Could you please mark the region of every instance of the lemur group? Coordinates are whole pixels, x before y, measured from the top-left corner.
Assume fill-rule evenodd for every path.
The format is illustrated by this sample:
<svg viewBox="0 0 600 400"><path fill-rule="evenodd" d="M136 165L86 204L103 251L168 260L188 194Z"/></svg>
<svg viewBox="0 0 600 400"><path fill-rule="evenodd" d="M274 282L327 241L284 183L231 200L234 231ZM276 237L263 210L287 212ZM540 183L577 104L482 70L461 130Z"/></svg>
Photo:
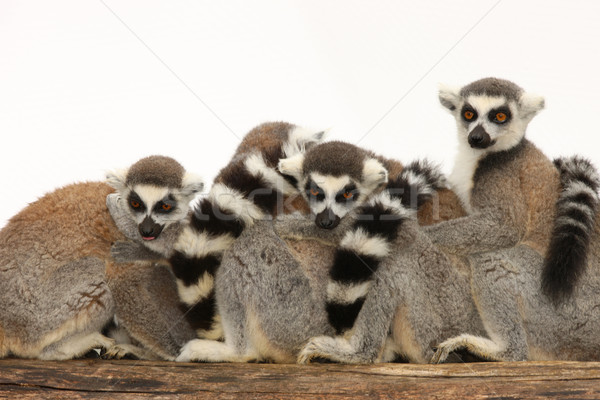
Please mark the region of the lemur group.
<svg viewBox="0 0 600 400"><path fill-rule="evenodd" d="M147 156L126 169L108 173L106 182L75 183L48 193L13 217L0 232L0 356L57 360L90 356L208 362L342 363L555 360L600 360L600 226L598 212L600 177L591 162L577 155L551 160L524 136L529 122L544 106L544 99L504 79L485 78L458 88L440 87L439 101L455 117L458 143L454 167L447 179L435 164L422 158L405 164L345 142L325 140L324 133L281 122L264 123L250 131L204 195L204 183L169 156Z"/></svg>

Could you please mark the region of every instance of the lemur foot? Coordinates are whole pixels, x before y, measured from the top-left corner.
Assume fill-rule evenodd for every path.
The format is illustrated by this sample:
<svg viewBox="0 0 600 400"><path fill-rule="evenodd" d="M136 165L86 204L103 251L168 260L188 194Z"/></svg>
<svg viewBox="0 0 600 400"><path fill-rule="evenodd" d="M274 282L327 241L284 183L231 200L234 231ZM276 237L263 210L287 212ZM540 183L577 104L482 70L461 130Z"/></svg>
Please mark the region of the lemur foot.
<svg viewBox="0 0 600 400"><path fill-rule="evenodd" d="M336 338L325 336L311 338L298 355L297 362L300 364L305 364L313 362L336 362L349 363L362 361L352 346L345 338Z"/></svg>
<svg viewBox="0 0 600 400"><path fill-rule="evenodd" d="M122 344L117 344L107 349L101 355L103 359L120 359L143 360L158 360L159 358L149 351L137 346L130 344Z"/></svg>
<svg viewBox="0 0 600 400"><path fill-rule="evenodd" d="M236 353L233 349L223 342L211 340L199 339L195 339L188 342L183 346L179 355L175 360L179 362L237 362L248 361L250 358L243 360Z"/></svg>
<svg viewBox="0 0 600 400"><path fill-rule="evenodd" d="M459 336L448 339L437 346L434 354L431 359L430 363L437 364L445 362L451 353L463 349L476 356L489 361L501 361L501 357L499 357L501 350L496 343L488 339L466 334L464 334Z"/></svg>

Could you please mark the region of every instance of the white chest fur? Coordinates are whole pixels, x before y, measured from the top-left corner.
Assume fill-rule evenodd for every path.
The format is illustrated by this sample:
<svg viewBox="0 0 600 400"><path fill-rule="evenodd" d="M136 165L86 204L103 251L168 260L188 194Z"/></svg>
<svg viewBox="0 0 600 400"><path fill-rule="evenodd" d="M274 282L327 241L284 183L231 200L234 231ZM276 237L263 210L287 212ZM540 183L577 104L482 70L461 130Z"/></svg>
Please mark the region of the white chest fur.
<svg viewBox="0 0 600 400"><path fill-rule="evenodd" d="M470 213L472 212L471 199L471 194L474 184L473 177L479 161L484 154L481 150L476 150L472 149L466 144L460 144L458 150L453 169L449 177L449 181L452 188L459 198L466 212Z"/></svg>

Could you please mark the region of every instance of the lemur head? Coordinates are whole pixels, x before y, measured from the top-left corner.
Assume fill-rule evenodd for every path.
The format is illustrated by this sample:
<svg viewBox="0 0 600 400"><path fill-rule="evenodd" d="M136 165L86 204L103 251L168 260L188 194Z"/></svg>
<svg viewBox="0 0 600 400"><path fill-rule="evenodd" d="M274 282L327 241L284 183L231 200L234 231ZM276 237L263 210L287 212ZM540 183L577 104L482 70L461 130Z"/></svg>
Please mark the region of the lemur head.
<svg viewBox="0 0 600 400"><path fill-rule="evenodd" d="M308 202L312 213L316 216L315 222L320 228L331 229L335 228L346 214L360 205L373 193L384 186L388 179L388 172L381 162L369 152L351 144L337 141L333 141L316 145L305 152L285 159L280 160L278 167L281 173L291 176L296 180L298 188Z"/></svg>
<svg viewBox="0 0 600 400"><path fill-rule="evenodd" d="M494 152L509 149L516 145L523 139L528 123L545 106L543 97L526 93L518 86L510 81L494 78L484 78L457 89L441 86L439 92L439 100L456 118L459 137L462 143L467 143L471 148L489 152Z"/></svg>
<svg viewBox="0 0 600 400"><path fill-rule="evenodd" d="M203 182L199 177L186 172L178 162L169 157L155 155L141 159L126 170L107 173L107 182L118 191L120 206L127 209L137 225L137 229L141 239L148 244L160 241L159 237L164 230L175 225L187 216L190 202L203 187Z"/></svg>

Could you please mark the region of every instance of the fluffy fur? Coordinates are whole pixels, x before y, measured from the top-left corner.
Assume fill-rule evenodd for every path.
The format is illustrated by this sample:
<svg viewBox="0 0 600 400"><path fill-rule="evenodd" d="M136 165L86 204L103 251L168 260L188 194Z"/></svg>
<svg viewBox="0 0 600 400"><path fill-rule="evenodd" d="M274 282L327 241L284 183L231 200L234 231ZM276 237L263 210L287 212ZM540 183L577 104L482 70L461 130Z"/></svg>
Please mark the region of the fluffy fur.
<svg viewBox="0 0 600 400"><path fill-rule="evenodd" d="M162 326L175 324L182 314L172 310L174 287L173 277L159 274L148 262L118 266L110 254L111 244L126 238L112 219L106 204L108 195L114 201L121 197L126 197L132 189L125 181L126 171L122 173L112 173L109 180L120 192L113 194L114 189L106 183L96 182L72 184L45 195L12 218L0 233L0 328L4 332L0 339L0 357L10 356L46 359L67 359L80 356L95 348L104 348L111 352L116 341L101 334L102 328L116 316L127 334L138 342L142 348L136 347L135 353L144 357L173 359L181 342L186 340L185 326L180 325L177 334L165 335ZM171 221L163 226L162 236L155 238L158 248L168 247L169 232L177 229L179 221ZM131 234L142 240L132 214L122 216L121 223L133 226ZM135 287L153 292L150 297L143 291L128 291ZM148 317L147 309L155 310L156 314ZM159 328L151 322L162 320ZM188 208L185 201L180 207ZM180 196L174 189L174 197ZM199 187L196 181L192 188ZM158 277L164 282L155 282Z"/></svg>
<svg viewBox="0 0 600 400"><path fill-rule="evenodd" d="M387 360L394 351L410 362L445 362L458 350L480 359L498 361L533 360L600 360L600 344L595 333L600 326L600 319L594 311L599 305L600 282L597 267L588 272L588 276L572 299L558 308L542 294L540 286L542 259L536 251L524 244L498 252L484 253L465 258L458 258L434 245L427 234L411 219L406 219L401 226L396 240L389 255L381 260L372 286L349 334L344 337L321 336L310 339L299 355L299 362L306 362L316 359L326 359L339 362L369 362ZM567 160L561 169L562 177L574 185L595 179L596 172L587 170L573 178L567 171L577 168L577 160ZM566 192L562 192L558 204L570 197Z"/></svg>
<svg viewBox="0 0 600 400"><path fill-rule="evenodd" d="M553 230L554 223L564 220L562 215L556 215L555 205L560 189L559 174L552 162L524 136L530 120L544 107L544 98L525 92L512 82L493 78L487 78L472 83L459 90L440 88L439 101L452 113L456 120L459 141L456 159L450 182L469 213L466 217L432 226L428 231L434 243L459 255L466 255L498 251L521 245L528 246L544 258L551 242L556 245L560 242L581 242L580 249L586 249L591 236L585 231L571 231L570 239L566 239L559 230ZM577 279L581 275L582 257L575 251L560 254L553 253L548 260L543 280L546 294L557 304L569 296ZM563 207L558 207L559 213L568 211Z"/></svg>
<svg viewBox="0 0 600 400"><path fill-rule="evenodd" d="M340 276L330 274L330 267L336 263L341 267L342 252L352 258L355 251L362 252L362 261L366 261L366 253L377 258L394 251L389 239L395 235L393 226L415 212L398 207L390 213L381 214L380 222L389 229L381 229L380 224L352 217L357 209L365 208L361 215L366 217L374 209L383 209L388 206L400 206L403 195L413 189L407 182L430 182L428 199L420 198L423 206L434 202L446 204L452 196L445 197L442 201L431 193L431 189L444 180L430 170L428 163L416 163L402 175L402 164L379 158L363 150L363 167L371 158L377 161L371 170L385 172L370 174L380 185L358 181L352 183L357 187L372 187L376 193L362 192L354 193L359 199L350 206L355 211L347 213L336 228L324 229L306 218L281 217L273 221L259 221L244 231L223 256L221 266L216 273L216 299L223 326L225 339L224 343L198 339L190 342L183 348L178 361L243 362L254 360L265 360L277 362L294 362L307 340L315 335L334 335L344 324L336 325L327 309L331 304L354 305L355 309L347 314L351 320L360 309L362 298L368 303L378 274L370 274L366 266L356 264L354 279L347 279L348 270L339 270ZM299 188L304 188L308 177L304 175L303 155L280 160L279 170L297 180ZM307 151L306 158L321 151L336 160L345 154L344 145L336 144L337 152L331 151L332 147L324 143ZM351 176L326 176L327 182L351 182ZM381 177L394 176L386 191L376 194L386 186ZM393 166L392 174L381 169L384 164ZM454 196L454 209L461 209ZM423 216L428 220L438 219L431 216ZM332 185L330 189L334 192L340 190ZM385 221L389 216L393 217L389 224ZM307 168L308 175L316 175Z"/></svg>
<svg viewBox="0 0 600 400"><path fill-rule="evenodd" d="M556 218L554 222L551 241L546 255L542 277L542 286L544 293L554 299L558 303L571 296L580 277L584 274L588 261L588 257L594 232L596 217L600 200L597 192L600 185L600 177L595 169L588 160L578 157L557 159L553 162L561 172L561 180L562 194L556 205Z"/></svg>
<svg viewBox="0 0 600 400"><path fill-rule="evenodd" d="M216 339L222 337L222 330L215 304L214 276L220 265L222 254L244 230L253 225L256 221L282 213L305 210L305 205L297 202L294 178L281 174L276 168L279 159L300 154L322 139L323 132L309 131L284 122L274 122L260 125L249 132L242 141L229 164L219 172L207 197L200 201L174 247L174 251L169 260L176 278L182 307L189 322L194 327L199 338Z"/></svg>

